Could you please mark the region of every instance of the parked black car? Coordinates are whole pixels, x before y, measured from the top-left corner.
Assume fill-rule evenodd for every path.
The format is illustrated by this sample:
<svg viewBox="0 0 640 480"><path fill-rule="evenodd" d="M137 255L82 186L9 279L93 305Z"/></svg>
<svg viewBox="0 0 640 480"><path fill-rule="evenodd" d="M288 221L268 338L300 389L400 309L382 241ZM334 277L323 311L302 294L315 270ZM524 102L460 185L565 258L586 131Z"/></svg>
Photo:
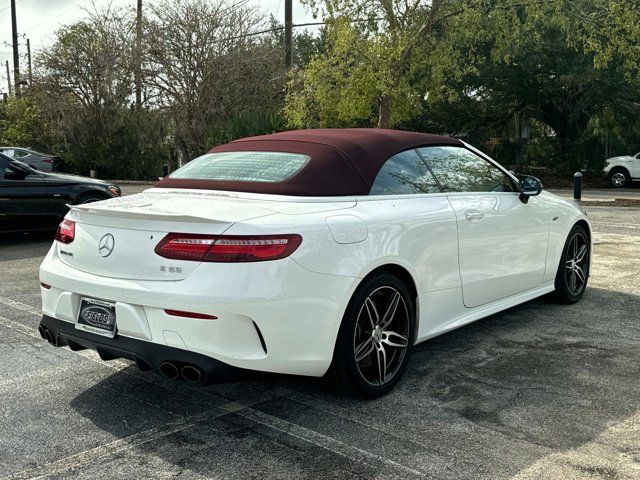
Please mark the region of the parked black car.
<svg viewBox="0 0 640 480"><path fill-rule="evenodd" d="M12 232L55 229L68 210L67 204L76 205L120 196L121 192L119 187L100 180L70 175L40 172L23 163L0 153L0 232Z"/></svg>
<svg viewBox="0 0 640 480"><path fill-rule="evenodd" d="M2 146L0 149L0 153L1 153L26 164L39 171L46 172L64 172L64 162L60 157L42 153L22 147L8 147Z"/></svg>

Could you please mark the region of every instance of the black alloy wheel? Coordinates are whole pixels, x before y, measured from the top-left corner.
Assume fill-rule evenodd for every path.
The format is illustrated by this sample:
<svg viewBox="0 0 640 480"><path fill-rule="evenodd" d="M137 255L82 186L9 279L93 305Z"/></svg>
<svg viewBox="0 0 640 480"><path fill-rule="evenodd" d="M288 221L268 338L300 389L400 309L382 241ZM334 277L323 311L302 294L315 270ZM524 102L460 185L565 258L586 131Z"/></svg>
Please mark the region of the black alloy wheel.
<svg viewBox="0 0 640 480"><path fill-rule="evenodd" d="M346 389L367 398L376 398L390 391L398 382L404 372L414 340L415 313L414 302L404 284L395 276L384 273L366 280L356 292L349 305L343 319L335 350L332 371Z"/></svg>
<svg viewBox="0 0 640 480"><path fill-rule="evenodd" d="M575 225L570 232L566 241L555 281L556 295L561 302L569 304L578 302L584 294L588 281L590 266L590 244L589 237L585 229L580 225Z"/></svg>

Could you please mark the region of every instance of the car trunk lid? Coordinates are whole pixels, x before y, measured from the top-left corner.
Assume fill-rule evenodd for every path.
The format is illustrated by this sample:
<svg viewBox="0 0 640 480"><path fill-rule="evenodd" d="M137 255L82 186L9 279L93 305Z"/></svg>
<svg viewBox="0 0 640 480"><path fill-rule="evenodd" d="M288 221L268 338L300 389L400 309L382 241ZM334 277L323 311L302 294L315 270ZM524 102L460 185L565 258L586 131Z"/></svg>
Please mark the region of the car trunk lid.
<svg viewBox="0 0 640 480"><path fill-rule="evenodd" d="M217 235L224 233L233 223L267 215L274 215L273 211L265 209L256 202L246 201L230 196L199 194L169 194L143 193L136 195L72 207L69 218L76 222L74 241L69 244L57 243L57 253L62 262L81 271L105 277L136 280L174 281L184 279L199 266L199 262L167 259L156 254L154 248L169 232L198 233Z"/></svg>

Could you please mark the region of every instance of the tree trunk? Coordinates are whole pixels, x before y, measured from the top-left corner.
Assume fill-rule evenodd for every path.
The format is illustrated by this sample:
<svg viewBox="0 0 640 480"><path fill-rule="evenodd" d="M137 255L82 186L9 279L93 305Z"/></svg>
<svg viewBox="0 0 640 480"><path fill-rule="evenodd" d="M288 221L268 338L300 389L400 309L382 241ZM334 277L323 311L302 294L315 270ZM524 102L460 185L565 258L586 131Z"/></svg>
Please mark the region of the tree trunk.
<svg viewBox="0 0 640 480"><path fill-rule="evenodd" d="M378 109L378 119L377 128L390 128L390 120L392 103L392 99L390 95L383 93L380 98L380 101Z"/></svg>
<svg viewBox="0 0 640 480"><path fill-rule="evenodd" d="M178 168L182 166L187 163L190 159L188 149L185 142L181 136L176 135L175 143L178 155Z"/></svg>

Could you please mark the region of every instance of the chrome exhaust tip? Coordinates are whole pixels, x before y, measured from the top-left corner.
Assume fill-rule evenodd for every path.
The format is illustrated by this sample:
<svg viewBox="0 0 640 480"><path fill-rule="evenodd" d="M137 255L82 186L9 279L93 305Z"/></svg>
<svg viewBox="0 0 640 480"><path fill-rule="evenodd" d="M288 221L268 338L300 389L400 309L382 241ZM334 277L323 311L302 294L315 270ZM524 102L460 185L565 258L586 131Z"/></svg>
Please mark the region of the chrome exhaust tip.
<svg viewBox="0 0 640 480"><path fill-rule="evenodd" d="M167 378L174 380L179 377L179 371L177 366L173 363L168 361L160 363L160 373Z"/></svg>

